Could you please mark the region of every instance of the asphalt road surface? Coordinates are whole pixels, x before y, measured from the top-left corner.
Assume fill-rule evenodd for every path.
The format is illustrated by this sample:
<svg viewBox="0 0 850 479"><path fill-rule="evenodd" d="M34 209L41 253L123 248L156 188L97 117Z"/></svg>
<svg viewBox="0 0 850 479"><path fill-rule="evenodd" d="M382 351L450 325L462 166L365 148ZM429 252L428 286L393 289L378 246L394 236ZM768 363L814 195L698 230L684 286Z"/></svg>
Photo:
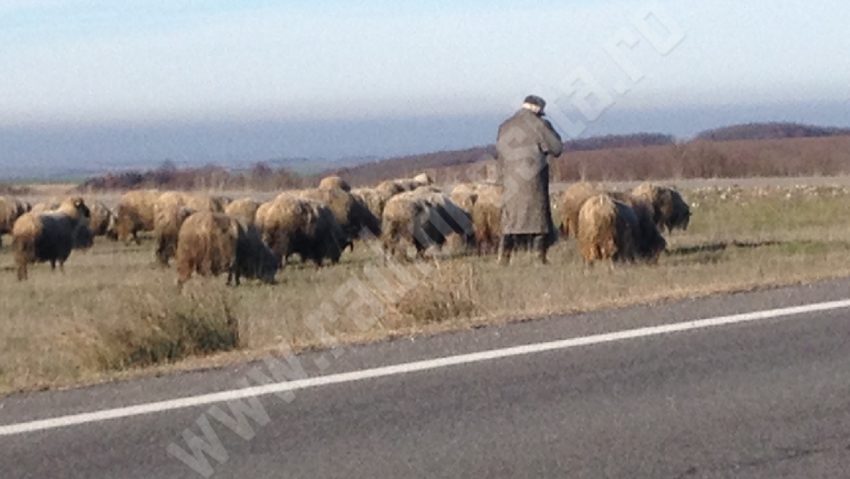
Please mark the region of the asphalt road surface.
<svg viewBox="0 0 850 479"><path fill-rule="evenodd" d="M182 404L108 419L102 411L236 389L262 383L258 370L274 376L266 363L112 384L77 390L12 396L0 401L0 478L234 478L570 477L574 478L850 478L850 308L838 305L818 311L756 317L714 326L664 330L664 325L850 298L850 279L812 285L541 320L413 340L401 340L340 351L339 357L319 353L298 357L308 377L337 377L338 381L227 403ZM456 363L430 360L657 326L635 337L613 335L608 339ZM48 418L69 417L83 413L99 413L72 425L59 422L21 432L8 427ZM362 377L362 370L429 360L429 368L414 371L390 370L375 377Z"/></svg>

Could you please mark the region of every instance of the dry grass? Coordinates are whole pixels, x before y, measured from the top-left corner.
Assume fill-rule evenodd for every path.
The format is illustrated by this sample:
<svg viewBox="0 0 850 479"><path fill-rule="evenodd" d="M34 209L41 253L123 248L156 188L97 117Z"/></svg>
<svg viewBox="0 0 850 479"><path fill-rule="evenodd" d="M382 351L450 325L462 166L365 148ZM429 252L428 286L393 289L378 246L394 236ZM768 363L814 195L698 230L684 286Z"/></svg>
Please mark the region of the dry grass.
<svg viewBox="0 0 850 479"><path fill-rule="evenodd" d="M16 283L9 249L0 250L0 392L83 383L137 372L146 367L186 367L244 358L277 349L282 342L296 350L323 345L309 318L336 297L339 319L322 325L341 342L363 342L394 336L449 330L544 315L589 310L850 275L850 190L843 188L706 188L685 193L695 209L691 229L670 237L670 249L657 266L585 267L570 241L560 243L551 254L552 265L541 267L529 256L519 255L509 269L497 266L493 257L460 256L396 267L384 266L373 249L359 244L353 254L346 253L340 266L319 269L297 265L287 267L274 287L251 282L240 288L224 288L224 278L191 281L180 294L175 287L175 272L155 267L151 243L129 248L103 240L89 253L74 253L66 266L67 274L53 274L44 265L33 268L29 283ZM356 312L339 306L352 290L343 286L362 286L360 291L376 299L371 308Z"/></svg>

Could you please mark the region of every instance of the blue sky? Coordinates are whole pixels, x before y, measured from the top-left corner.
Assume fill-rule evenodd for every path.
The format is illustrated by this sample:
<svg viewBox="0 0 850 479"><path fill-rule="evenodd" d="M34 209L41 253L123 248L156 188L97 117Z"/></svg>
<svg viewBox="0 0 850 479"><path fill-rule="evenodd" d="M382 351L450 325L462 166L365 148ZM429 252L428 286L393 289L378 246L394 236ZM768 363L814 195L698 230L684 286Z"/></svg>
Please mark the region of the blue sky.
<svg viewBox="0 0 850 479"><path fill-rule="evenodd" d="M661 112L691 112L710 109L718 122L779 119L850 124L840 105L850 107L850 34L850 4L843 0L717 1L677 0L560 1L448 0L424 2L377 0L348 1L96 0L0 0L0 65L0 146L10 142L9 132L43 127L74 128L229 122L363 122L381 126L386 118L488 118L477 135L466 131L430 149L487 143L500 118L512 112L526 93L541 93L575 117L569 98L570 78L579 69L590 74L611 98L610 108L587 130L596 133L659 129L687 135L706 122L677 119L671 131ZM634 16L649 4L681 28L683 40L670 51L661 53L635 29ZM368 139L340 136L336 150L356 155L413 152L430 146L417 143L388 150L373 142L381 133L376 129ZM620 53L643 74L634 84L605 51L605 45L624 36L637 35L637 44ZM309 148L312 137L283 144L293 156L321 154L320 148ZM18 155L26 155L28 145L13 137ZM831 114L818 118L816 105L829 105ZM190 158L191 151L175 151L172 156ZM628 85L625 95L614 91L617 85ZM451 137L435 130L428 137ZM64 146L44 157L59 155ZM365 129L353 128L361 137ZM648 122L639 122L644 111Z"/></svg>
<svg viewBox="0 0 850 479"><path fill-rule="evenodd" d="M488 113L508 109L533 87L558 91L558 80L583 65L604 83L612 85L622 76L602 51L605 42L630 25L630 17L645 1L444 1L440 2L338 1L292 2L286 1L148 0L0 0L0 62L7 66L0 80L0 123L125 120L206 119L213 117L277 117L344 118ZM631 53L646 77L616 104L622 109L769 102L850 99L850 34L850 5L842 1L682 1L659 2L686 34L683 43L668 56L660 56L642 42Z"/></svg>

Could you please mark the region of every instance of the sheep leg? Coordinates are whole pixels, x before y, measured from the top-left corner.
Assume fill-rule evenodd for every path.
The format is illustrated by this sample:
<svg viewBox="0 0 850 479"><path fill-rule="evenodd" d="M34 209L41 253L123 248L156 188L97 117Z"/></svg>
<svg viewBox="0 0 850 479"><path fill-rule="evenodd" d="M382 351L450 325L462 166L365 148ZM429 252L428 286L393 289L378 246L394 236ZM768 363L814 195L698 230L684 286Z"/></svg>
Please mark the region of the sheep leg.
<svg viewBox="0 0 850 479"><path fill-rule="evenodd" d="M28 274L26 262L18 267L18 274L17 272L18 281L23 281L28 279Z"/></svg>

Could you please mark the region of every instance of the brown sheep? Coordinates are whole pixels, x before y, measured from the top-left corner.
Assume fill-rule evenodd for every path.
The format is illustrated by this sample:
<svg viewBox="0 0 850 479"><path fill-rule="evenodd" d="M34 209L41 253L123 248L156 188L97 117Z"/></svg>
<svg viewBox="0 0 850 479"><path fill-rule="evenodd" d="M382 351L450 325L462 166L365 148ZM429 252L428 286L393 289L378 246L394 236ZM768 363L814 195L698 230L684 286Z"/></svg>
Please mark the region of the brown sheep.
<svg viewBox="0 0 850 479"><path fill-rule="evenodd" d="M577 237L581 254L588 263L606 259L629 262L639 259L655 262L666 246L665 241L651 219L651 208L638 199L622 194L601 194L592 197L584 202L579 215Z"/></svg>
<svg viewBox="0 0 850 479"><path fill-rule="evenodd" d="M128 192L121 197L115 212L116 217L115 232L117 239L128 244L132 240L137 244L141 244L137 233L154 231L154 207L160 194L155 190L141 190Z"/></svg>
<svg viewBox="0 0 850 479"><path fill-rule="evenodd" d="M473 211L474 205L477 200L478 192L478 184L472 183L462 183L455 186L450 193L450 197L454 202L467 211Z"/></svg>
<svg viewBox="0 0 850 479"><path fill-rule="evenodd" d="M439 189L432 186L423 186L416 189L413 193L425 199L432 207L431 223L440 230L443 237L459 240L462 246L470 246L474 243L475 235L470 211L461 207Z"/></svg>
<svg viewBox="0 0 850 479"><path fill-rule="evenodd" d="M227 284L239 285L243 276L256 278L268 283L273 283L278 267L278 262L266 245L262 243L255 229L245 229L234 219L225 214L206 211L190 215L180 228L176 258L179 285L183 285L196 273L203 276L217 276L224 272L228 273Z"/></svg>
<svg viewBox="0 0 850 479"><path fill-rule="evenodd" d="M687 230L691 215L690 209L688 205L684 200L679 192L672 188L645 183L632 190L632 196L640 198L650 204L653 209L653 219L660 230L666 228L669 233L676 229Z"/></svg>
<svg viewBox="0 0 850 479"><path fill-rule="evenodd" d="M280 262L269 247L263 242L259 231L254 225L243 228L244 234L237 243L237 265L239 273L242 277L258 279L268 284L273 284L275 281L275 277L280 267Z"/></svg>
<svg viewBox="0 0 850 479"><path fill-rule="evenodd" d="M346 192L351 192L351 186L344 180L338 176L330 176L322 179L319 184L318 188L323 190L340 189Z"/></svg>
<svg viewBox="0 0 850 479"><path fill-rule="evenodd" d="M366 188L354 190L353 194L361 197L369 209L376 218L381 218L384 207L391 198L397 194L404 192L392 182L386 182L374 188Z"/></svg>
<svg viewBox="0 0 850 479"><path fill-rule="evenodd" d="M14 198L0 196L0 240L2 240L2 235L11 233L14 225L15 221L26 213L31 209L27 204ZM0 241L0 246L2 246L2 241Z"/></svg>
<svg viewBox="0 0 850 479"><path fill-rule="evenodd" d="M111 210L102 202L89 200L86 202L90 210L90 230L94 236L108 236L115 240L115 217Z"/></svg>
<svg viewBox="0 0 850 479"><path fill-rule="evenodd" d="M475 239L479 254L493 253L497 251L501 237L502 194L503 190L500 185L477 185L477 198L472 210L472 220L475 233Z"/></svg>
<svg viewBox="0 0 850 479"><path fill-rule="evenodd" d="M382 222L382 244L385 254L395 257L404 253L404 242L415 245L418 256L422 254L427 247L424 242L418 242L415 232L421 229L422 225L427 219L427 211L429 207L423 199L406 194L395 196L388 201L383 211Z"/></svg>
<svg viewBox="0 0 850 479"><path fill-rule="evenodd" d="M333 263L337 263L348 240L347 236L339 225L330 209L322 203L297 196L293 194L282 194L271 202L261 205L257 212L256 223L262 234L262 238L275 254L279 262L287 261L292 254L299 254L304 261L311 260L318 266L322 265L324 259L330 259Z"/></svg>
<svg viewBox="0 0 850 479"><path fill-rule="evenodd" d="M596 185L585 182L579 182L568 187L561 195L558 208L560 220L560 232L564 238L571 236L577 239L579 223L578 221L579 213L585 201L594 196L604 192Z"/></svg>
<svg viewBox="0 0 850 479"><path fill-rule="evenodd" d="M37 214L46 213L54 211L58 209L61 204L61 200L55 198L37 203L31 207L30 211Z"/></svg>
<svg viewBox="0 0 850 479"><path fill-rule="evenodd" d="M371 212L366 204L357 200L355 196L338 188L324 190L320 189L304 190L298 195L309 200L317 201L327 206L333 214L337 222L342 228L349 239L360 237L364 230L374 236L378 236L380 232L380 220Z"/></svg>
<svg viewBox="0 0 850 479"><path fill-rule="evenodd" d="M415 247L417 256L421 257L430 246L441 247L449 236L457 234L466 241L470 241L474 235L468 214L443 194L424 189L395 195L387 204L383 213L381 238L384 251L387 255L396 256L404 252L404 244L411 244Z"/></svg>
<svg viewBox="0 0 850 479"><path fill-rule="evenodd" d="M207 212L199 212L188 217L181 227L178 237L176 257L178 284L182 285L196 273L202 276L216 276L228 272L227 284L230 285L234 280L239 283L238 270L236 266L236 257L237 243L242 230L238 223L226 215Z"/></svg>
<svg viewBox="0 0 850 479"><path fill-rule="evenodd" d="M245 228L251 227L255 225L255 219L257 211L260 207L260 203L250 198L244 198L242 199L236 200L227 205L224 211L227 215L237 219L242 225Z"/></svg>
<svg viewBox="0 0 850 479"><path fill-rule="evenodd" d="M432 185L435 181L426 173L421 173L417 175L411 179L420 186Z"/></svg>
<svg viewBox="0 0 850 479"><path fill-rule="evenodd" d="M154 234L156 242L155 254L158 262L164 266L168 266L170 259L174 257L176 252L179 232L184 221L194 212L202 212L223 213L222 200L206 195L189 194L180 192L166 192L159 196L154 206Z"/></svg>
<svg viewBox="0 0 850 479"><path fill-rule="evenodd" d="M636 256L636 248L634 244L635 232L631 229L636 228L637 220L631 208L606 194L600 194L588 198L581 206L577 223L576 237L581 254L588 264L598 260L633 261Z"/></svg>
<svg viewBox="0 0 850 479"><path fill-rule="evenodd" d="M73 249L80 246L80 238L90 238L88 231L89 210L82 198L76 197L64 201L57 211L48 213L26 213L16 220L12 233L14 253L18 280L22 281L28 279L28 265L37 262L49 262L54 270L57 264L64 273L64 264Z"/></svg>

